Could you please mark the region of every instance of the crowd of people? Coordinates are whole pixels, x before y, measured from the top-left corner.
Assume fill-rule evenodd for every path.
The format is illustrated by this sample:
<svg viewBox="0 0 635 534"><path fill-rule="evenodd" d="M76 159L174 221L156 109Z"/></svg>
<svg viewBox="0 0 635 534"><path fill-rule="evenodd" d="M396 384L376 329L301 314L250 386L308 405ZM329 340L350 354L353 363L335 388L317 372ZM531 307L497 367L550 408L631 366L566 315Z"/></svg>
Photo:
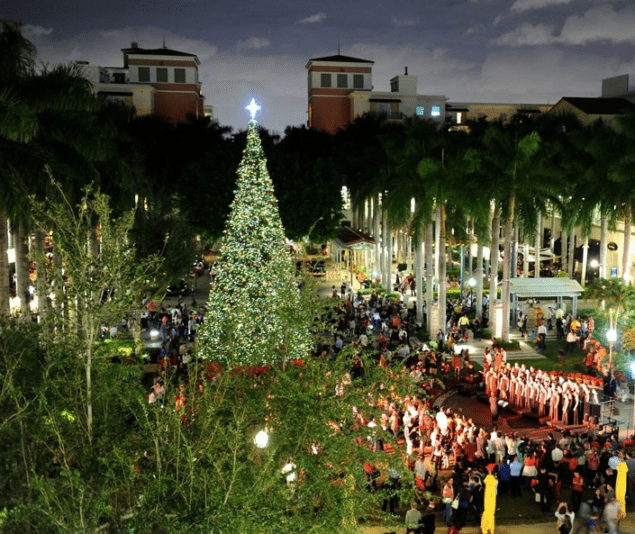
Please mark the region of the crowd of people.
<svg viewBox="0 0 635 534"><path fill-rule="evenodd" d="M590 405L599 403L598 389L588 386L581 378L575 379L566 378L563 374L546 372L527 367L517 362L513 365L501 363L497 366L490 366L484 373L485 392L488 397L508 403L519 410L525 410L541 417L549 415L551 422L561 423L565 425L577 425L588 422L591 414Z"/></svg>
<svg viewBox="0 0 635 534"><path fill-rule="evenodd" d="M635 454L630 440L619 444L615 433L603 433L598 425L589 425L577 436L565 430L560 440L549 434L547 439L537 441L515 432L503 433L496 423L486 427L476 425L470 417L432 406L426 395L416 394L432 385L434 377L477 382L467 351L454 351L454 344L449 339L465 339L466 321L460 322L463 312L447 318L452 321L448 337L438 339L437 350L409 345L411 315L398 305L372 294L368 301L345 296L337 334L340 343L336 350L342 350L345 338L352 344L378 352L378 365L397 364L408 367L414 386L412 395L382 403L380 416L366 420L362 413L356 413L360 423L368 426L368 446L378 453L389 449L395 438L403 447L408 461L403 470L411 470L418 497L405 515L406 532L432 534L439 514L450 532L458 532L471 520L479 524L484 507L484 478L492 472L498 481L498 496L507 495L547 514L556 514L558 533L567 534L584 528L590 532L600 524L614 534L621 507L615 496L617 463L627 462L630 496L635 484ZM494 346L486 350L482 380L485 394L512 405L566 426L592 422L590 405L597 404L603 395L602 386L606 381L589 375L552 373L518 364L508 364L504 348ZM383 511L393 512L396 506L394 490L407 478L393 469L384 472L370 461L364 467L368 491L385 491ZM575 328L576 342L585 347L595 360L594 369L601 369L603 349L586 328L584 337ZM395 361L395 354L400 354L404 357Z"/></svg>
<svg viewBox="0 0 635 534"><path fill-rule="evenodd" d="M406 367L412 380L412 394L375 399L372 415L352 406L358 427L368 427L366 444L377 456L377 462L368 461L363 470L368 491L382 493L384 512L394 513L399 506L399 491L404 481L412 479L417 497L405 515L406 532L433 534L439 515L450 532L458 532L470 521L479 524L484 508L484 479L489 472L496 476L499 496L508 494L515 500L524 499L523 506L534 506L544 513L556 514L559 534L570 534L578 525L591 526L602 523L614 534L620 510L615 494L617 463L627 462L630 495L635 485L635 455L630 441L619 443L614 433L600 433L597 427L576 436L565 430L560 440L550 434L547 439L537 441L515 432L504 433L498 425L478 426L470 417L434 405L439 388L436 378L445 378L445 384L479 383L479 374L475 373L467 351L455 351L451 339L465 339L469 323L462 319L465 314L452 305L450 336L437 339L436 351L415 342L413 310L376 293L363 297L352 292L350 287L344 284L339 295L333 287L333 295L341 299L330 318L334 341L319 348L318 356L336 355L348 345L353 346L350 375L342 387L361 373L361 352L376 355L376 365ZM549 415L553 421L573 425L589 420L589 405L598 401L598 388L577 376L549 373L519 364L509 365L504 348L494 346L486 350L481 381L487 396L541 416ZM163 362L182 366L184 341L195 328L177 328L169 316L162 324L168 337L164 345ZM406 456L402 471L382 467L381 455L392 448ZM150 402L157 402L164 393L163 383L158 379L150 396ZM588 334L584 341L590 352L599 352L603 349Z"/></svg>
<svg viewBox="0 0 635 534"><path fill-rule="evenodd" d="M477 426L471 418L436 407L413 396L407 396L400 401L386 404L378 425L374 420L366 421L369 431L369 446L380 453L389 441L381 436L394 435L412 444L405 469L411 470L419 499L406 514L407 532L430 534L434 531L435 520L429 516L441 513L446 526L459 532L470 519L479 525L484 507L484 477L492 472L498 480L498 496L508 495L523 502L523 506L534 506L544 513L557 513L561 534L572 533L574 525L589 526L603 522L610 533L615 534L620 505L615 494L618 463L627 462L630 496L635 482L635 455L631 439L619 444L615 433L592 432L574 435L566 429L559 440L552 434L540 442L514 432L504 433L495 425L486 428ZM383 480L389 493L404 477L393 472L377 473L376 466L365 465L369 491L381 490L376 481ZM387 497L385 511L394 511L394 506ZM431 499L424 498L428 491L436 495ZM424 515L417 510L420 505L428 512ZM569 494L568 500L563 502L564 490Z"/></svg>

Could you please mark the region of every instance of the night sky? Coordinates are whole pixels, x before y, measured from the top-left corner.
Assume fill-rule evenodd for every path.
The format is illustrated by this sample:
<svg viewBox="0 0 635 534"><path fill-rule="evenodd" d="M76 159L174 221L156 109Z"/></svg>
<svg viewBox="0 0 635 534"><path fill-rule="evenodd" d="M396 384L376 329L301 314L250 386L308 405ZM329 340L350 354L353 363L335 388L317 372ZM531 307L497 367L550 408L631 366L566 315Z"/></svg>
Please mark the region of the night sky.
<svg viewBox="0 0 635 534"><path fill-rule="evenodd" d="M631 85L635 87L635 2L631 0L398 0L387 1L333 0L324 1L270 0L145 1L113 0L1 0L0 16L24 23L23 32L37 47L40 60L51 64L83 59L103 66L123 66L122 50L136 40L141 48L166 47L196 54L201 62L200 75L207 104L213 105L215 117L221 124L244 130L249 117L243 108L253 96L264 106L258 122L281 134L286 126L304 124L307 117L307 74L304 66L312 58L338 53L338 42L342 54L373 60L373 81L375 90L389 90L389 79L408 68L409 74L418 76L418 93L444 95L454 101L540 103L555 103L563 96L600 96L601 78L631 73Z"/></svg>

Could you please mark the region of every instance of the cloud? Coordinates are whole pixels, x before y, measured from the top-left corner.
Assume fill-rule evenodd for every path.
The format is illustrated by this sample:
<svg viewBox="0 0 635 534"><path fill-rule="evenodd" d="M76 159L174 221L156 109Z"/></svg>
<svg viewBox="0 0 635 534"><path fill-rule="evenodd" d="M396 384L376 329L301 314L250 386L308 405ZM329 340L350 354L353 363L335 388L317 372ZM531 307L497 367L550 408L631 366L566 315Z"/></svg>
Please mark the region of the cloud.
<svg viewBox="0 0 635 534"><path fill-rule="evenodd" d="M267 39L255 37L251 37L245 41L239 41L237 45L237 49L239 52L243 50L252 49L259 49L267 47L272 43Z"/></svg>
<svg viewBox="0 0 635 534"><path fill-rule="evenodd" d="M21 27L21 31L25 38L31 40L31 39L43 36L49 36L53 32L53 28L45 28L40 26L30 25L25 25Z"/></svg>
<svg viewBox="0 0 635 534"><path fill-rule="evenodd" d="M418 17L414 18L401 18L394 16L392 20L393 25L397 27L409 27L414 26L418 24L420 19Z"/></svg>
<svg viewBox="0 0 635 534"><path fill-rule="evenodd" d="M535 25L524 23L518 28L501 36L493 41L494 44L512 46L525 46L548 45L557 41L553 33L556 27L542 23Z"/></svg>
<svg viewBox="0 0 635 534"><path fill-rule="evenodd" d="M615 44L622 43L635 43L635 5L631 5L620 11L614 10L612 6L602 5L591 9L581 16L574 15L567 18L559 34L558 35L555 26L542 23L534 25L524 23L520 27L493 40L493 44L512 46L532 46L556 44L575 45L586 45L592 42L601 41L608 41Z"/></svg>
<svg viewBox="0 0 635 534"><path fill-rule="evenodd" d="M315 14L300 20L296 21L296 24L310 24L317 23L321 22L327 18L327 16L324 12L320 12L320 13Z"/></svg>
<svg viewBox="0 0 635 534"><path fill-rule="evenodd" d="M519 13L531 10L541 9L547 7L551 6L569 4L574 0L516 0L509 10Z"/></svg>
<svg viewBox="0 0 635 534"><path fill-rule="evenodd" d="M202 63L217 54L217 46L202 40L192 39L170 31L165 31L161 28L149 27L126 27L117 29L108 29L89 32L83 32L72 36L41 33L30 38L37 49L39 58L42 62L52 64L83 60L103 66L117 66L123 64L122 48L129 47L132 41L137 42L139 47L151 49L161 47L165 38L166 48L194 53Z"/></svg>

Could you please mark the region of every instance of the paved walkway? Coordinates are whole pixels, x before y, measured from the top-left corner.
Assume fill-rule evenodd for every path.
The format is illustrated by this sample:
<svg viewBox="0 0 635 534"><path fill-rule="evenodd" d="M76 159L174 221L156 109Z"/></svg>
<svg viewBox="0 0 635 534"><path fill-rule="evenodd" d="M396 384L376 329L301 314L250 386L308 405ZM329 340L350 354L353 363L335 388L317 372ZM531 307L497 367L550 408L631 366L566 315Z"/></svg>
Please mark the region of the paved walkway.
<svg viewBox="0 0 635 534"><path fill-rule="evenodd" d="M494 534L548 534L556 532L556 520L554 515L553 521L545 523L524 524L496 525ZM376 526L368 527L360 526L359 530L360 534L384 534L393 532L397 534L402 534L406 531L403 525L389 526ZM629 513L626 518L621 521L619 525L619 532L622 534L631 534L635 533L635 513ZM481 534L481 527L473 526L466 526L461 530L461 534ZM446 527L437 526L436 531L442 533L447 531ZM586 532L586 529L581 529L580 532Z"/></svg>

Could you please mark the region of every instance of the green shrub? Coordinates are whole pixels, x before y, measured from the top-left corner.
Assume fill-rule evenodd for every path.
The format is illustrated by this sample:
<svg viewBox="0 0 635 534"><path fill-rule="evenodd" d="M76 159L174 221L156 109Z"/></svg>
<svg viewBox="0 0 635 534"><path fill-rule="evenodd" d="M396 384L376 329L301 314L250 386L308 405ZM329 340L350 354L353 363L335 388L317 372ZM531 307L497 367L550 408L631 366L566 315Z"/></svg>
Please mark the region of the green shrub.
<svg viewBox="0 0 635 534"><path fill-rule="evenodd" d="M503 342L500 338L496 338L497 344L501 347L508 351L520 350L520 342L517 340L511 340L508 342Z"/></svg>
<svg viewBox="0 0 635 534"><path fill-rule="evenodd" d="M430 341L430 336L426 328L422 328L418 331L417 335L418 339L422 342L426 342Z"/></svg>
<svg viewBox="0 0 635 534"><path fill-rule="evenodd" d="M485 339L492 339L492 333L490 329L486 328L485 327L482 331L482 338Z"/></svg>

